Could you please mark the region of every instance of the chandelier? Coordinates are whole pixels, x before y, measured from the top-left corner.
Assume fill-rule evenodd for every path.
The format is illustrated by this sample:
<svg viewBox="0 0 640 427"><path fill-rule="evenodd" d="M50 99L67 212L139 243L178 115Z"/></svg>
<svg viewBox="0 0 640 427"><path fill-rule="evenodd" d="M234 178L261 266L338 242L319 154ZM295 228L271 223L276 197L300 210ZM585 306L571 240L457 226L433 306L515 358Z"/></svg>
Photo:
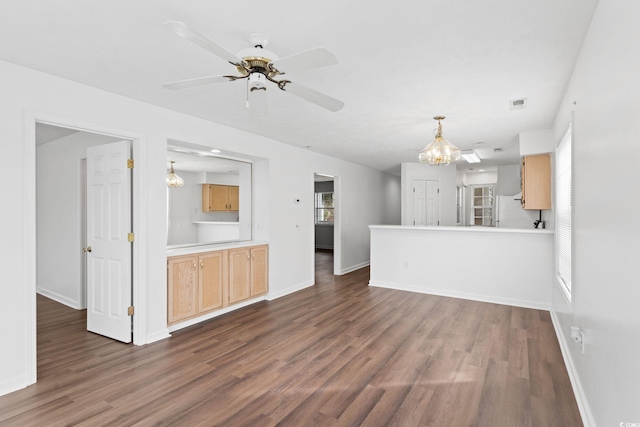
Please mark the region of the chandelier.
<svg viewBox="0 0 640 427"><path fill-rule="evenodd" d="M437 133L434 141L419 153L419 161L423 163L427 163L432 166L447 165L452 161L459 160L461 155L459 148L452 144L442 137L442 131L441 120L445 120L445 116L435 116L434 119L438 121Z"/></svg>
<svg viewBox="0 0 640 427"><path fill-rule="evenodd" d="M170 161L171 165L170 171L166 178L167 187L174 188L180 187L184 185L184 180L180 177L174 172L174 161Z"/></svg>

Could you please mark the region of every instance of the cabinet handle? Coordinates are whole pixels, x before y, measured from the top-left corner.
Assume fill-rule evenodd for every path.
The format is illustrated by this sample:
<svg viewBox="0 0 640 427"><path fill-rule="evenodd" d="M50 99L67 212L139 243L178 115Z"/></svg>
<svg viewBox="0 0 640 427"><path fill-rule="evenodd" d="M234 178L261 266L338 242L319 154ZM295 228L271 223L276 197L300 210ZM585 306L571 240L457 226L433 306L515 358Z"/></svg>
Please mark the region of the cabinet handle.
<svg viewBox="0 0 640 427"><path fill-rule="evenodd" d="M196 267L196 263L197 262L193 261L193 268L195 271Z"/></svg>
<svg viewBox="0 0 640 427"><path fill-rule="evenodd" d="M251 260L250 259L250 257L248 254L247 256L247 261Z"/></svg>
<svg viewBox="0 0 640 427"><path fill-rule="evenodd" d="M200 261L200 268L202 271L203 267L203 261Z"/></svg>
<svg viewBox="0 0 640 427"><path fill-rule="evenodd" d="M255 253L252 254L252 259L255 259Z"/></svg>

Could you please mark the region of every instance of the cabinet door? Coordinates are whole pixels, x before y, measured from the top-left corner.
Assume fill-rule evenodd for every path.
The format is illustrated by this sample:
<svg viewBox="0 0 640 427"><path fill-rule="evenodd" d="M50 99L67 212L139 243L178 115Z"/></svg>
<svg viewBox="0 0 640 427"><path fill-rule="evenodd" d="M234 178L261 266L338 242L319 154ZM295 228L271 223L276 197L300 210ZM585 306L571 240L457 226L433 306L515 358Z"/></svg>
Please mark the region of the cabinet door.
<svg viewBox="0 0 640 427"><path fill-rule="evenodd" d="M193 317L197 314L197 281L196 256L168 257L168 323L174 323L178 321Z"/></svg>
<svg viewBox="0 0 640 427"><path fill-rule="evenodd" d="M228 189L228 210L231 211L238 211L239 209L239 187L237 186L229 186Z"/></svg>
<svg viewBox="0 0 640 427"><path fill-rule="evenodd" d="M259 246L251 249L251 297L266 294L268 290L268 251L267 246Z"/></svg>
<svg viewBox="0 0 640 427"><path fill-rule="evenodd" d="M223 297L224 275L223 267L224 257L224 251L219 251L198 256L199 270L199 288L198 308L199 314L223 307Z"/></svg>
<svg viewBox="0 0 640 427"><path fill-rule="evenodd" d="M522 177L523 187L522 202L524 209L531 210L544 210L551 209L551 170L550 155L544 154L545 155L526 156L523 161L523 170Z"/></svg>
<svg viewBox="0 0 640 427"><path fill-rule="evenodd" d="M210 185L210 194L209 203L210 211L228 211L228 187L219 185Z"/></svg>
<svg viewBox="0 0 640 427"><path fill-rule="evenodd" d="M228 250L229 256L229 303L232 304L249 298L251 294L250 291L250 248L241 248L241 249Z"/></svg>

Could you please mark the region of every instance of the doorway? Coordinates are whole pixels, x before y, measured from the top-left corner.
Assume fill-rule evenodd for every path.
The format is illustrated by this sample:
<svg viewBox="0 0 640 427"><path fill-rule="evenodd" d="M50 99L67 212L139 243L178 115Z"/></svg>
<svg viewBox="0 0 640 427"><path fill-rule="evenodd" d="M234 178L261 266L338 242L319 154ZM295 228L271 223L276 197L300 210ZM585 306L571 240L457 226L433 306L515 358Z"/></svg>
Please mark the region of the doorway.
<svg viewBox="0 0 640 427"><path fill-rule="evenodd" d="M25 206L27 229L26 250L28 254L25 277L31 297L31 301L26 312L28 349L28 384L35 383L37 378L36 322L36 294L44 289L38 286L37 279L43 278L42 267L39 263L42 252L48 249L51 253L61 252L65 249L59 244L42 245L43 218L51 221L62 220L61 210L70 209L74 211L75 224L73 232L77 237L67 244L72 245L73 263L72 281L76 284L74 291L69 294L54 286L53 291L65 305L80 309L86 306L80 284L83 283L82 270L81 203L80 199L81 189L82 160L79 156L74 159L75 166L69 169L50 161L46 167L37 156L38 139L44 134L43 125L58 133L57 139L84 132L105 138L131 141L133 157L141 158L140 154L146 146L146 139L141 135L118 129L35 111L26 111L23 151L24 175L24 190L27 200ZM146 275L146 258L145 231L142 227L143 219L144 192L143 187L144 165L141 161L132 172L134 184L132 190L133 199L132 220L137 240L133 248L133 273L131 281L132 296L137 315L132 328L134 345L146 344L146 291L141 285ZM44 176L49 167L49 180L53 183L61 183L60 178L66 175L74 177L76 184L70 188L59 185L63 195L56 199L55 195L45 195L54 206L53 211L42 211L42 202L37 203L38 195L36 190L38 176ZM70 198L76 200L71 203Z"/></svg>
<svg viewBox="0 0 640 427"><path fill-rule="evenodd" d="M320 173L314 173L314 224L314 263L315 279L319 273L325 276L331 276L339 274L339 266L337 262L339 250L338 216L338 204L336 178L332 175ZM316 278L315 282L319 282Z"/></svg>

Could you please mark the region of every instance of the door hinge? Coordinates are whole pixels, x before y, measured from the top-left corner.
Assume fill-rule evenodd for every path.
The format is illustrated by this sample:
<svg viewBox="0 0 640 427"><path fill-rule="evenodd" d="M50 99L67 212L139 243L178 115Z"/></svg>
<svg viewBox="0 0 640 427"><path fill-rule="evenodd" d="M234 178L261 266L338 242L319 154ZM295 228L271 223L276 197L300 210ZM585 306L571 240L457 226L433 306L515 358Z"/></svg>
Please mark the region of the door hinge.
<svg viewBox="0 0 640 427"><path fill-rule="evenodd" d="M438 195L440 193L440 189L438 187L437 191Z"/></svg>
<svg viewBox="0 0 640 427"><path fill-rule="evenodd" d="M437 224L439 227L440 224L438 220Z"/></svg>
<svg viewBox="0 0 640 427"><path fill-rule="evenodd" d="M129 306L127 310L127 315L129 316L133 316L134 314L134 306Z"/></svg>
<svg viewBox="0 0 640 427"><path fill-rule="evenodd" d="M134 159L127 159L127 166L129 169L133 169L134 167Z"/></svg>
<svg viewBox="0 0 640 427"><path fill-rule="evenodd" d="M134 242L134 233L128 233L127 238L129 243L130 242Z"/></svg>
<svg viewBox="0 0 640 427"><path fill-rule="evenodd" d="M413 189L413 193L415 193L416 189L414 187Z"/></svg>

